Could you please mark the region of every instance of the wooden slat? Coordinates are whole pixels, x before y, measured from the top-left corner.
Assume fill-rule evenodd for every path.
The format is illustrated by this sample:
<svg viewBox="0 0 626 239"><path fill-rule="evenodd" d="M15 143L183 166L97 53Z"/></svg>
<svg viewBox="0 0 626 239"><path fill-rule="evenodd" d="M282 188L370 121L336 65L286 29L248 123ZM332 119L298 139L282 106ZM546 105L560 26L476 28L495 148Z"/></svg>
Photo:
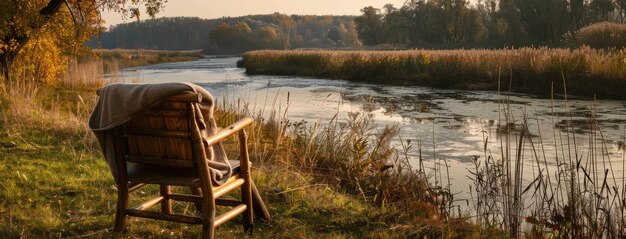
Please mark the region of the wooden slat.
<svg viewBox="0 0 626 239"><path fill-rule="evenodd" d="M170 194L169 197L170 199L178 201L193 202L201 202L203 197L201 196L194 195L178 194Z"/></svg>
<svg viewBox="0 0 626 239"><path fill-rule="evenodd" d="M219 198L221 199L216 199L215 201L217 205L225 206L229 206L233 207L238 206L244 204L243 202L232 199L223 199Z"/></svg>
<svg viewBox="0 0 626 239"><path fill-rule="evenodd" d="M126 210L127 215L131 216L161 220L191 224L203 224L203 219L199 217L189 216L170 214L164 214L157 212L137 210L133 209Z"/></svg>
<svg viewBox="0 0 626 239"><path fill-rule="evenodd" d="M198 93L192 92L186 92L173 96L171 96L166 99L169 101L173 101L192 102L201 102L202 100L202 95Z"/></svg>
<svg viewBox="0 0 626 239"><path fill-rule="evenodd" d="M158 196L160 197L156 197L145 202L130 209L139 210L144 210L153 206L161 202L165 198L162 196Z"/></svg>
<svg viewBox="0 0 626 239"><path fill-rule="evenodd" d="M246 117L225 128L219 131L215 134L208 137L204 139L206 144L211 145L223 140L228 137L234 134L245 127L250 125L255 121L250 117Z"/></svg>
<svg viewBox="0 0 626 239"><path fill-rule="evenodd" d="M216 227L231 219L245 211L247 207L245 207L247 206L242 204L221 215L217 217L216 217L214 222L215 226Z"/></svg>
<svg viewBox="0 0 626 239"><path fill-rule="evenodd" d="M216 199L225 194L239 187L244 183L244 179L239 178L239 179L234 180L232 183L228 183L219 187L214 189L214 198Z"/></svg>
<svg viewBox="0 0 626 239"><path fill-rule="evenodd" d="M166 158L153 157L135 156L127 155L125 159L129 162L140 163L155 165L174 167L192 167L194 166L193 161L189 160L180 159Z"/></svg>
<svg viewBox="0 0 626 239"><path fill-rule="evenodd" d="M172 200L188 202L198 202L202 201L202 196L193 195L179 194L171 194L167 197ZM216 203L217 205L226 206L232 206L230 207L238 206L244 203L241 203L243 202L232 199L223 199L219 198L221 199L216 199Z"/></svg>
<svg viewBox="0 0 626 239"><path fill-rule="evenodd" d="M185 110L170 110L156 109L152 109L150 110L144 111L143 114L150 116L172 117L185 118L188 116L188 112Z"/></svg>
<svg viewBox="0 0 626 239"><path fill-rule="evenodd" d="M189 159L193 158L191 151L191 141L187 138L185 139L167 139L166 142L165 153L164 157L176 158ZM188 117L183 118L175 117L164 117L164 123L165 129L170 130L176 130L190 132ZM185 112L190 113L189 111L185 109Z"/></svg>
<svg viewBox="0 0 626 239"><path fill-rule="evenodd" d="M129 193L134 191L146 185L145 183L130 183L128 187L128 191Z"/></svg>
<svg viewBox="0 0 626 239"><path fill-rule="evenodd" d="M147 129L141 128L126 128L122 130L124 134L129 135L147 136L156 137L178 138L187 138L191 135L189 133L185 131L169 130Z"/></svg>

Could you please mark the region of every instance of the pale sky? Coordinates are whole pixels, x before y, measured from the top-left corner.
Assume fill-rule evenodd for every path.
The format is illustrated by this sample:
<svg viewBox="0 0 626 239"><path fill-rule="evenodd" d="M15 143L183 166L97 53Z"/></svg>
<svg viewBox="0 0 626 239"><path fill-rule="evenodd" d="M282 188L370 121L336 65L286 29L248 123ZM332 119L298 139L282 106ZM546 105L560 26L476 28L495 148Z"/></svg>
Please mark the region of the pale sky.
<svg viewBox="0 0 626 239"><path fill-rule="evenodd" d="M240 16L256 14L270 14L276 12L291 15L291 14L306 15L359 15L362 8L366 6L372 6L379 8L388 3L392 4L397 8L401 7L406 0L169 0L165 5L164 10L157 15L157 17L192 16L208 19L219 18L225 16ZM115 13L103 12L102 17L106 21L105 26L114 25L119 23L133 21L132 19L123 20L119 14ZM146 13L142 12L142 19L147 19Z"/></svg>

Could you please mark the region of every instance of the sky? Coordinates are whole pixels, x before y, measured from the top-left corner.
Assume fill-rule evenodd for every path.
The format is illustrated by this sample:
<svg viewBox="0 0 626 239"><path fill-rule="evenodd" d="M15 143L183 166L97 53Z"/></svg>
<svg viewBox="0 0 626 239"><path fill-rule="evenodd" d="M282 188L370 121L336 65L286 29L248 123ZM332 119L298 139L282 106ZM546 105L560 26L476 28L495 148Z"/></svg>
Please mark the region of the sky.
<svg viewBox="0 0 626 239"><path fill-rule="evenodd" d="M209 19L218 18L225 16L240 16L256 14L269 14L277 12L290 15L292 14L305 15L359 15L362 8L366 6L372 6L379 8L388 3L392 4L398 8L402 6L405 0L226 0L169 0L162 11L156 17L192 16ZM124 19L117 13L105 11L101 14L107 25L113 25L125 22L135 21L132 19ZM142 11L143 16L148 14Z"/></svg>

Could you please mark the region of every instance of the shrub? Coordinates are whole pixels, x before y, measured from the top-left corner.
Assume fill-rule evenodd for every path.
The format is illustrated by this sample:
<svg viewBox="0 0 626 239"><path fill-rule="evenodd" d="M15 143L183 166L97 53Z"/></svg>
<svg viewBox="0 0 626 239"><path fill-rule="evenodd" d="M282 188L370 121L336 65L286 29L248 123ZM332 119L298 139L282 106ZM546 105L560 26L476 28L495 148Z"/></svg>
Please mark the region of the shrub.
<svg viewBox="0 0 626 239"><path fill-rule="evenodd" d="M602 49L612 48L623 49L626 45L626 24L613 23L607 22L603 22L590 25L582 28L571 35L566 37L568 43L573 46L578 47L585 45L598 49L604 48Z"/></svg>

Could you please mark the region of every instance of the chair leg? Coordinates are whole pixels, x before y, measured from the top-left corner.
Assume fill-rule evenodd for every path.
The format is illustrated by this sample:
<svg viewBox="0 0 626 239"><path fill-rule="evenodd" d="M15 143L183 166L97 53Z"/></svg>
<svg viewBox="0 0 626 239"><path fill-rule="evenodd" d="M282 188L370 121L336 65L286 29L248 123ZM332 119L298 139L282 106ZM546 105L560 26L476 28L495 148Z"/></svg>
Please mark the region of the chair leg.
<svg viewBox="0 0 626 239"><path fill-rule="evenodd" d="M205 239L213 239L215 234L215 224L216 210L215 203L214 199L203 198L203 203L202 201L203 208L207 209L203 211L202 212L203 223L202 234L202 238ZM200 188L197 189L201 190Z"/></svg>
<svg viewBox="0 0 626 239"><path fill-rule="evenodd" d="M162 212L168 214L172 214L172 200L168 198L171 193L171 186L169 185L165 185L161 184L160 187L160 196L162 196L165 198L161 203L161 208Z"/></svg>
<svg viewBox="0 0 626 239"><path fill-rule="evenodd" d="M128 202L128 188L125 184L124 186L118 186L118 197L116 209L115 219L114 234L118 234L123 232L125 228L125 222L127 217L125 212L127 208Z"/></svg>
<svg viewBox="0 0 626 239"><path fill-rule="evenodd" d="M253 225L253 209L252 196L251 179L249 174L245 176L243 185L241 186L242 202L246 204L246 209L243 213L243 224L244 230L247 234L251 234L252 233Z"/></svg>
<svg viewBox="0 0 626 239"><path fill-rule="evenodd" d="M253 181L250 181L251 185L252 193L252 200L254 212L254 215L259 219L261 219L265 221L270 221L271 217L269 212L261 196L261 195Z"/></svg>
<svg viewBox="0 0 626 239"><path fill-rule="evenodd" d="M213 222L208 224L204 224L202 230L202 239L214 239L215 229Z"/></svg>

